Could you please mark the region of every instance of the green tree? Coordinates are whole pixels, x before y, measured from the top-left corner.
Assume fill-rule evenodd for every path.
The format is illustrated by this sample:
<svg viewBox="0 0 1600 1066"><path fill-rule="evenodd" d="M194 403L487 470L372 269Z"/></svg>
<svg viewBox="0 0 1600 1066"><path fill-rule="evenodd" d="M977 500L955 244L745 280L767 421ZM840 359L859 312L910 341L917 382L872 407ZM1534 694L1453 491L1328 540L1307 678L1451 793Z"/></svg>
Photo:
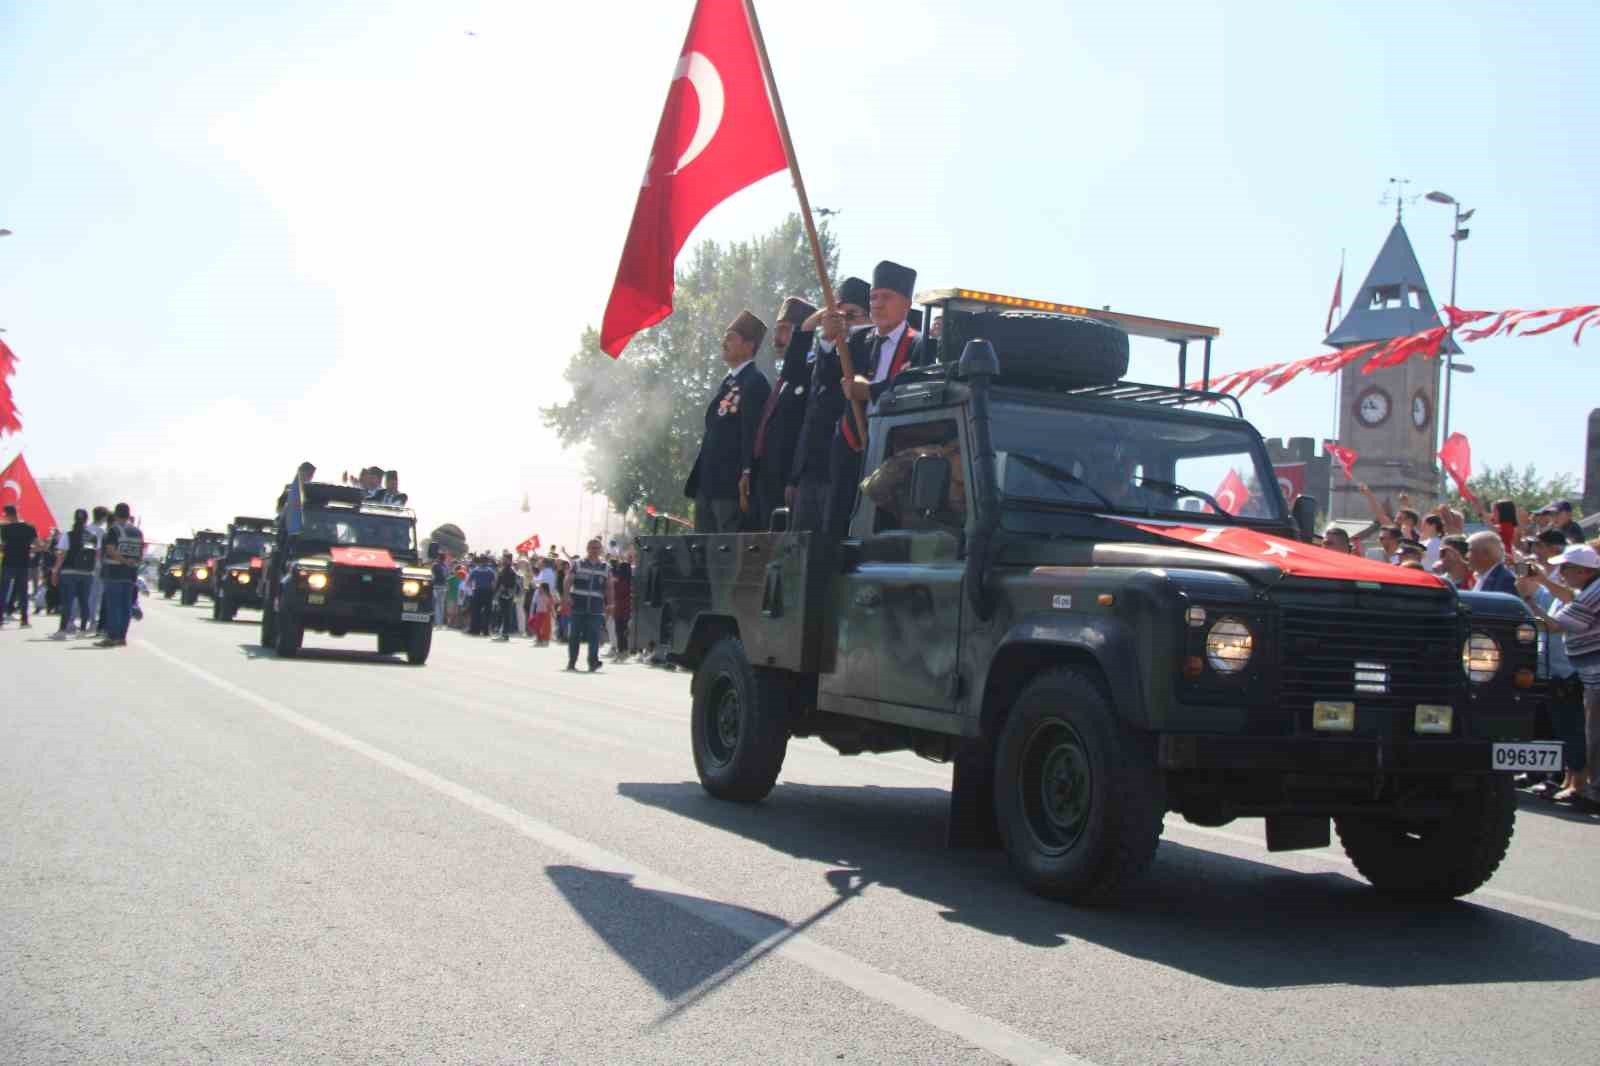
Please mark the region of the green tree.
<svg viewBox="0 0 1600 1066"><path fill-rule="evenodd" d="M694 247L677 273L673 315L635 337L617 360L600 351L598 331L587 328L563 375L573 390L571 400L541 408L541 415L565 445L584 447L587 488L605 495L619 512L646 503L684 515L689 507L681 492L701 442L705 406L726 372L719 348L726 326L746 307L771 324L784 297L795 294L820 304L820 287L799 215L791 214L781 225L750 240L725 244L705 240ZM819 232L830 276L837 267L837 246L825 224ZM775 358L768 336L758 360L771 378Z"/></svg>
<svg viewBox="0 0 1600 1066"><path fill-rule="evenodd" d="M1511 499L1520 507L1532 512L1555 499L1571 499L1575 503L1582 494L1578 491L1576 478L1570 474L1560 474L1547 478L1541 476L1531 463L1519 471L1512 463L1499 468L1491 468L1472 478L1468 486L1485 506L1490 506L1496 500ZM1449 499L1450 506L1474 514L1470 507L1464 505L1458 488L1452 483Z"/></svg>

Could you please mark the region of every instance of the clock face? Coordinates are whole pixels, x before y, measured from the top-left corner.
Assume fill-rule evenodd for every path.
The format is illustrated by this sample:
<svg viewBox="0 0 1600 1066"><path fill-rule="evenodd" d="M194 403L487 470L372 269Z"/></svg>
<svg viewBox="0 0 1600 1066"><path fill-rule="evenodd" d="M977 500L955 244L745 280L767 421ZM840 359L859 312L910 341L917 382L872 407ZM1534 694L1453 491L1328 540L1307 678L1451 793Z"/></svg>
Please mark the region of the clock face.
<svg viewBox="0 0 1600 1066"><path fill-rule="evenodd" d="M1381 424L1389 417L1392 407L1392 402L1389 394L1379 387L1374 386L1366 390L1359 395L1356 402L1356 414L1360 421L1366 426L1376 426Z"/></svg>
<svg viewBox="0 0 1600 1066"><path fill-rule="evenodd" d="M1420 390L1413 397L1412 404L1411 417L1415 428L1420 431L1426 429L1430 425L1432 413L1431 404L1427 395Z"/></svg>

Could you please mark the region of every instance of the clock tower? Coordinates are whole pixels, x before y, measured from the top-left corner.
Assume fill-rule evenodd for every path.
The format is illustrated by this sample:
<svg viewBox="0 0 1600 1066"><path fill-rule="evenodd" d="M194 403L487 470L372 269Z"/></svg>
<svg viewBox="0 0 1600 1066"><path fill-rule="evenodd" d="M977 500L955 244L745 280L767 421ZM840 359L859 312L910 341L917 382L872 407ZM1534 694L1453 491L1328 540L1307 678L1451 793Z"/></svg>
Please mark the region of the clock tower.
<svg viewBox="0 0 1600 1066"><path fill-rule="evenodd" d="M1399 366L1362 374L1362 359L1340 371L1339 443L1359 453L1355 478L1366 483L1380 499L1394 500L1404 491L1419 508L1436 500L1439 486L1438 451L1438 396L1442 367L1441 359L1413 358ZM1324 343L1340 349L1407 335L1440 325L1438 313L1404 227L1398 218L1346 314ZM1353 483L1342 481L1332 487L1331 514L1332 518L1365 518L1371 512ZM1460 353L1452 337L1447 338L1441 352Z"/></svg>

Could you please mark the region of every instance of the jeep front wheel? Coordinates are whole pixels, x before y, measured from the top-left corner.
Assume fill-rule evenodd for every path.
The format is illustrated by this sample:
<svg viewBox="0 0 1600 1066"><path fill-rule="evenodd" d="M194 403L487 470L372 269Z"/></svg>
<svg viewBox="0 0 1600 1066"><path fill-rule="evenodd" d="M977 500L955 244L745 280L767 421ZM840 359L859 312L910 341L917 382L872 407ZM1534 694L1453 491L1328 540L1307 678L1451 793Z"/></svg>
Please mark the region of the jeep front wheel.
<svg viewBox="0 0 1600 1066"><path fill-rule="evenodd" d="M180 597L180 601L183 606L192 606L197 602L198 594L192 588L184 587L181 592Z"/></svg>
<svg viewBox="0 0 1600 1066"><path fill-rule="evenodd" d="M785 757L788 738L788 693L785 681L773 671L757 671L749 662L740 639L728 637L719 641L704 658L694 676L691 723L693 756L703 789L717 798L748 803L764 799L774 787Z"/></svg>
<svg viewBox="0 0 1600 1066"><path fill-rule="evenodd" d="M1469 894L1488 882L1507 852L1514 829L1516 795L1510 775L1496 775L1477 782L1471 792L1461 794L1454 811L1443 819L1412 821L1394 817L1336 816L1335 823L1344 851L1361 874L1382 894L1412 902L1440 902Z"/></svg>
<svg viewBox="0 0 1600 1066"><path fill-rule="evenodd" d="M995 811L1012 869L1028 888L1040 895L1083 904L1105 904L1150 865L1157 847L1166 806L1164 781L1154 762L1152 744L1120 720L1096 683L1074 670L1054 670L1032 680L1013 705L1001 733L996 758Z"/></svg>
<svg viewBox="0 0 1600 1066"><path fill-rule="evenodd" d="M293 658L300 652L303 641L304 629L303 623L292 614L286 613L275 619L275 637L274 649L280 658Z"/></svg>
<svg viewBox="0 0 1600 1066"><path fill-rule="evenodd" d="M405 652L408 663L419 666L426 663L431 649L432 631L431 625L412 624L406 635Z"/></svg>

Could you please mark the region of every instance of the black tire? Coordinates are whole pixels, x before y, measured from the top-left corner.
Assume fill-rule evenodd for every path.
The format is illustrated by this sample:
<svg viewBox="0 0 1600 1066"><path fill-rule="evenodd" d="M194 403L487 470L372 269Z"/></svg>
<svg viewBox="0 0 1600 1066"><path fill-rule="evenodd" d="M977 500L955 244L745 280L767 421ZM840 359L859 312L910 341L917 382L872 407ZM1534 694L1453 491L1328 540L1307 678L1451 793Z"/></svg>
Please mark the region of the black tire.
<svg viewBox="0 0 1600 1066"><path fill-rule="evenodd" d="M304 634L304 625L297 619L291 615L286 617L280 617L275 620L276 638L274 644L274 648L279 658L293 658L300 652Z"/></svg>
<svg viewBox="0 0 1600 1066"><path fill-rule="evenodd" d="M1060 668L1034 677L1014 703L1001 731L996 757L995 813L1013 871L1030 890L1042 896L1090 905L1112 902L1124 886L1146 871L1156 851L1166 808L1165 780L1155 765L1152 742L1120 721L1100 687L1080 672Z"/></svg>
<svg viewBox="0 0 1600 1066"><path fill-rule="evenodd" d="M221 606L221 615L222 621L232 623L235 619L239 609L239 605L230 599L225 599Z"/></svg>
<svg viewBox="0 0 1600 1066"><path fill-rule="evenodd" d="M431 625L412 624L406 636L405 652L408 663L418 666L426 664L430 651L433 632Z"/></svg>
<svg viewBox="0 0 1600 1066"><path fill-rule="evenodd" d="M276 642L276 616L270 595L266 595L263 600L259 642L262 648L272 648Z"/></svg>
<svg viewBox="0 0 1600 1066"><path fill-rule="evenodd" d="M184 587L181 592L180 601L183 606L193 606L197 601L198 597L198 593L189 587Z"/></svg>
<svg viewBox="0 0 1600 1066"><path fill-rule="evenodd" d="M404 641L397 635L386 632L380 632L377 637L378 643L378 655L383 656L390 656L404 649Z"/></svg>
<svg viewBox="0 0 1600 1066"><path fill-rule="evenodd" d="M1087 317L1048 315L1025 312L994 312L975 314L957 312L946 316L938 358L949 363L959 359L966 341L981 337L993 343L1000 362L1000 380L1006 383L1051 387L1108 385L1123 379L1130 363L1128 334L1113 326Z"/></svg>
<svg viewBox="0 0 1600 1066"><path fill-rule="evenodd" d="M1509 774L1484 778L1472 792L1462 794L1456 811L1446 818L1427 822L1404 821L1392 817L1338 816L1334 821L1344 850L1359 872L1382 894L1411 902L1439 902L1470 894L1489 880L1506 854L1513 834L1517 799L1513 781Z"/></svg>
<svg viewBox="0 0 1600 1066"><path fill-rule="evenodd" d="M716 798L747 803L758 802L770 793L782 768L789 737L789 685L777 671L757 670L749 662L740 639L729 637L721 639L704 658L694 676L691 727L693 756L702 787Z"/></svg>
<svg viewBox="0 0 1600 1066"><path fill-rule="evenodd" d="M163 591L163 598L168 600L172 599L175 594L176 590L169 587Z"/></svg>
<svg viewBox="0 0 1600 1066"><path fill-rule="evenodd" d="M213 621L220 622L226 620L226 605L222 596L214 596L212 602L212 617Z"/></svg>

